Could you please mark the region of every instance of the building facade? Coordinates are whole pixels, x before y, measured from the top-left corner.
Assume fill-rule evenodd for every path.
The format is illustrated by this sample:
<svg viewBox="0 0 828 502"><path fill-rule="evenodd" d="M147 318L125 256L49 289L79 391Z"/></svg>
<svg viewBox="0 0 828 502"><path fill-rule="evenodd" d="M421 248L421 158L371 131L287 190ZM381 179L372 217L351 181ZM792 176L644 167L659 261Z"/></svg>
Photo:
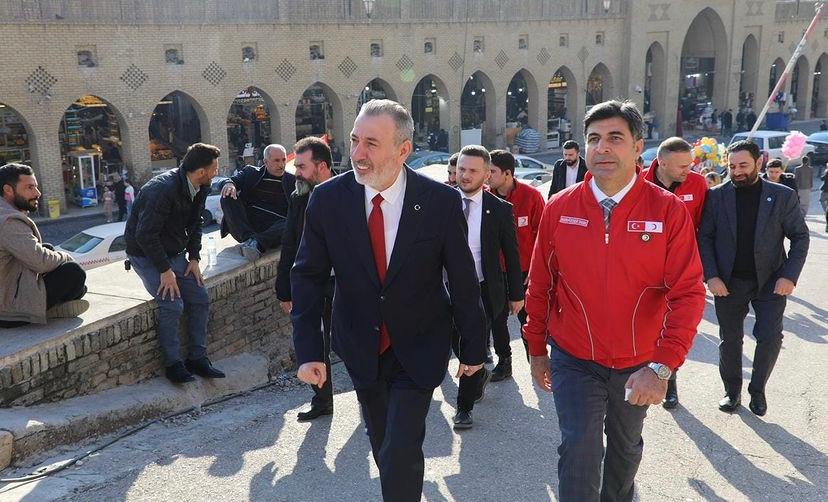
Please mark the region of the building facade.
<svg viewBox="0 0 828 502"><path fill-rule="evenodd" d="M610 0L342 0L7 0L0 4L0 20L5 36L0 52L5 68L0 86L0 161L25 160L34 166L46 199L70 202L79 172L73 158L93 149L110 166L105 172L126 170L139 184L157 170L174 166L186 144L197 139L218 145L226 154L220 160L225 171L259 153L261 145L272 142L288 145L306 134L325 134L347 156L347 135L361 103L373 97L389 97L411 107L417 125L418 146L456 150L466 130L490 147L509 145L518 126L531 126L550 147L569 136L579 140L583 114L590 104L614 97L631 98L646 111L653 130L663 136L676 132L677 120L701 124L706 109L761 108L814 13L814 4L760 0ZM801 119L828 116L828 78L819 78L828 53L828 24L820 23L786 84L786 110Z"/></svg>

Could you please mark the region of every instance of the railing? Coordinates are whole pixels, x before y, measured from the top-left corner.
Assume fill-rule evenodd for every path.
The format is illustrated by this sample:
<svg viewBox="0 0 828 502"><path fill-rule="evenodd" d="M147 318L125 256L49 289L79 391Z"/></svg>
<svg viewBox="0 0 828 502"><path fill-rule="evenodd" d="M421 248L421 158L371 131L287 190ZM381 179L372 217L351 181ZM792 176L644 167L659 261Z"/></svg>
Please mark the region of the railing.
<svg viewBox="0 0 828 502"><path fill-rule="evenodd" d="M631 0L612 0L609 11L603 11L603 0L376 0L369 20L362 0L0 0L0 24L86 23L95 24L236 24L306 22L323 23L340 22L359 23L378 22L457 21L471 20L476 21L606 18L617 18L627 14Z"/></svg>

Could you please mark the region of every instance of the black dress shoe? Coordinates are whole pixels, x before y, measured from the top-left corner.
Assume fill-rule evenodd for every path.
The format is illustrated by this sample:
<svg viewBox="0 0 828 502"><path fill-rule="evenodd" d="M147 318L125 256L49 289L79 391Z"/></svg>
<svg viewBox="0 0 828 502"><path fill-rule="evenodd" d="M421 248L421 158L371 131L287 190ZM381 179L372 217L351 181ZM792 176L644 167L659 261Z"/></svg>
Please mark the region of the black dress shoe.
<svg viewBox="0 0 828 502"><path fill-rule="evenodd" d="M333 406L332 404L328 406L316 405L312 405L311 409L306 412L302 412L298 413L297 418L299 422L310 421L322 416L329 415L333 415Z"/></svg>
<svg viewBox="0 0 828 502"><path fill-rule="evenodd" d="M492 377L492 373L484 367L477 371L483 372L483 380L481 384L479 397L475 399L475 403L479 403L484 399L485 395L485 390Z"/></svg>
<svg viewBox="0 0 828 502"><path fill-rule="evenodd" d="M205 378L225 378L225 373L213 367L210 361L206 356L194 361L188 359L185 366L190 372Z"/></svg>
<svg viewBox="0 0 828 502"><path fill-rule="evenodd" d="M499 358L498 363L491 373L491 382L496 382L504 380L512 377L512 361L510 356L508 357Z"/></svg>
<svg viewBox="0 0 828 502"><path fill-rule="evenodd" d="M741 399L740 396L733 397L729 395L725 395L719 402L719 409L724 412L729 413L734 413L739 407L741 403Z"/></svg>
<svg viewBox="0 0 828 502"><path fill-rule="evenodd" d="M668 385L665 400L661 405L666 409L673 409L677 407L679 401L678 401L676 381L674 380L668 380Z"/></svg>
<svg viewBox="0 0 828 502"><path fill-rule="evenodd" d="M472 428L473 424L473 420L471 411L458 410L453 419L453 428L456 430L464 430Z"/></svg>
<svg viewBox="0 0 828 502"><path fill-rule="evenodd" d="M165 374L167 379L174 383L180 384L195 381L195 379L192 375L186 368L183 362L179 361L167 367L166 366Z"/></svg>
<svg viewBox="0 0 828 502"><path fill-rule="evenodd" d="M749 404L749 408L755 415L760 416L764 416L767 411L767 404L765 395L762 393L751 393L751 400Z"/></svg>

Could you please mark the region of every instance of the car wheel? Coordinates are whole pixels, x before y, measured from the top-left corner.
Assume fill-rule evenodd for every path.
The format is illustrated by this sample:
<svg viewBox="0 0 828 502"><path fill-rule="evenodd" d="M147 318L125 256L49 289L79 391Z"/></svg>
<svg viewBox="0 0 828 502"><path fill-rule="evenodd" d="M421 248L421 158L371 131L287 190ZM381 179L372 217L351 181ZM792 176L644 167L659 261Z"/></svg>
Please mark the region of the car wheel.
<svg viewBox="0 0 828 502"><path fill-rule="evenodd" d="M210 211L205 209L202 214L203 222L204 225L211 224L215 221L211 212Z"/></svg>

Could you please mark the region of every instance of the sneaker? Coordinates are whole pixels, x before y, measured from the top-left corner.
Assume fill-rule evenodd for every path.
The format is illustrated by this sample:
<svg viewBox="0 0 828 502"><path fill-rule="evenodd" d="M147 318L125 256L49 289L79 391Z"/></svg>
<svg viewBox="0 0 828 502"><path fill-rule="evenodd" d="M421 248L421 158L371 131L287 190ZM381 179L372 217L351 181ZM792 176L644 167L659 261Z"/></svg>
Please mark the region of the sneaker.
<svg viewBox="0 0 828 502"><path fill-rule="evenodd" d="M46 316L48 319L61 318L74 318L87 311L90 306L89 301L80 299L70 301L56 305L46 311Z"/></svg>
<svg viewBox="0 0 828 502"><path fill-rule="evenodd" d="M262 254L260 250L259 252L257 241L253 238L250 238L241 245L241 252L244 257L250 261L254 261L260 258Z"/></svg>

